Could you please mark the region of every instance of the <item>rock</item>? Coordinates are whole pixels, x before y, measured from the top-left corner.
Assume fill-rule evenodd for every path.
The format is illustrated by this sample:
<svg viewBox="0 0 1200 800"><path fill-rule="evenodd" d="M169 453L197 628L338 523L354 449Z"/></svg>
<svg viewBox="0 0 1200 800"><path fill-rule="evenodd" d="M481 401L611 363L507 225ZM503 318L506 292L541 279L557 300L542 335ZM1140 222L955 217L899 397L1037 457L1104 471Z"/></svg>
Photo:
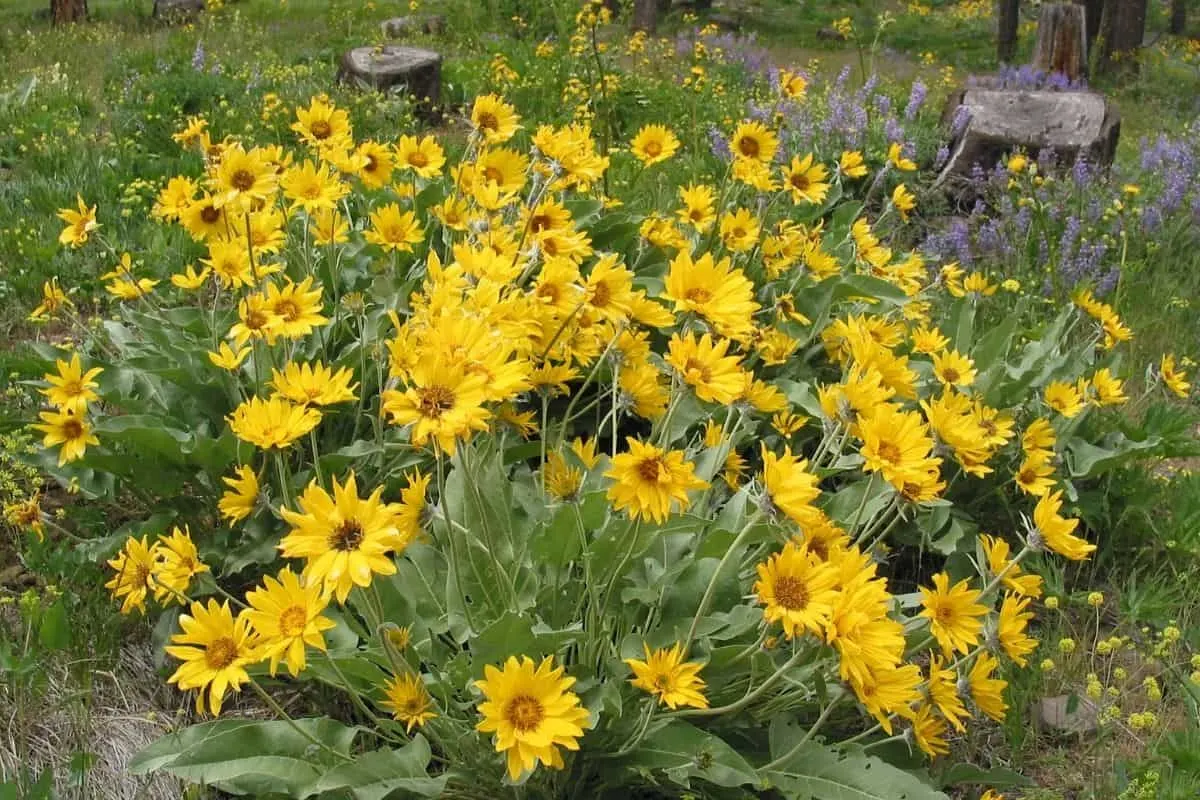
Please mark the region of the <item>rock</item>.
<svg viewBox="0 0 1200 800"><path fill-rule="evenodd" d="M387 45L379 47L361 47L350 50L343 56L339 73L340 80L383 91L388 91L400 87L416 100L418 116L428 122L437 122L437 107L440 102L441 55L431 50L399 45Z"/></svg>
<svg viewBox="0 0 1200 800"><path fill-rule="evenodd" d="M832 27L822 27L817 32L817 36L819 39L831 41L847 41L847 36L838 30Z"/></svg>
<svg viewBox="0 0 1200 800"><path fill-rule="evenodd" d="M977 88L961 90L950 98L942 122L951 128L949 157L935 184L954 190L968 183L975 165L991 170L1005 154L1021 149L1035 157L1045 150L1053 151L1058 166L1067 167L1084 157L1090 163L1106 167L1112 164L1120 131L1120 119L1116 108L1103 96L1095 92Z"/></svg>
<svg viewBox="0 0 1200 800"><path fill-rule="evenodd" d="M153 17L160 19L168 19L176 17L183 17L198 14L206 9L206 0L155 0L153 11Z"/></svg>
<svg viewBox="0 0 1200 800"><path fill-rule="evenodd" d="M445 29L445 18L439 15L419 16L404 16L396 17L385 20L381 23L381 30L384 36L391 39L397 39L418 34L433 35L441 35Z"/></svg>
<svg viewBox="0 0 1200 800"><path fill-rule="evenodd" d="M1040 699L1037 708L1037 718L1041 725L1050 732L1062 735L1078 735L1094 732L1099 726L1099 708L1089 698L1067 695Z"/></svg>

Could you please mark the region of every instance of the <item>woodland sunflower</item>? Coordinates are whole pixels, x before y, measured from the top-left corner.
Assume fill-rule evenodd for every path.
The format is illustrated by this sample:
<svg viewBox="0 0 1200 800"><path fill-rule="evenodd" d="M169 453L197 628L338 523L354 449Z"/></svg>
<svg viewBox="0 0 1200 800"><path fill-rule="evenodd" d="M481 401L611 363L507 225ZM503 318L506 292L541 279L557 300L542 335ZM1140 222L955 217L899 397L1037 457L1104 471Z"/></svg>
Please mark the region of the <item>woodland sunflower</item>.
<svg viewBox="0 0 1200 800"><path fill-rule="evenodd" d="M121 614L129 614L134 608L145 613L145 601L154 588L153 574L157 565L158 551L148 543L147 536L140 539L130 537L116 557L106 562L116 573L105 585L115 598L122 601Z"/></svg>
<svg viewBox="0 0 1200 800"><path fill-rule="evenodd" d="M351 385L354 376L350 368L342 368L336 372L319 361L311 364L291 362L287 364L283 370L273 370L270 385L279 396L298 404L323 406L355 401L357 384Z"/></svg>
<svg viewBox="0 0 1200 800"><path fill-rule="evenodd" d="M84 457L88 445L99 445L99 440L92 432L92 428L84 416L66 411L43 411L38 414L43 423L31 425L32 428L43 433L43 446L47 448L60 446L58 461L59 467Z"/></svg>
<svg viewBox="0 0 1200 800"><path fill-rule="evenodd" d="M360 165L356 173L364 186L370 189L380 189L387 185L395 168L395 153L393 149L378 142L368 140L361 143L354 152L360 161Z"/></svg>
<svg viewBox="0 0 1200 800"><path fill-rule="evenodd" d="M57 373L47 373L42 377L50 386L39 390L47 399L50 404L63 412L82 415L86 412L88 403L98 400L99 396L95 390L98 386L94 379L103 372L103 368L95 367L84 372L79 354L74 353L70 362L56 359Z"/></svg>
<svg viewBox="0 0 1200 800"><path fill-rule="evenodd" d="M511 138L519 127L519 117L514 108L496 94L480 95L475 99L470 116L472 126L489 144L502 143Z"/></svg>
<svg viewBox="0 0 1200 800"><path fill-rule="evenodd" d="M864 469L870 472L880 472L893 487L902 490L906 482L923 480L933 443L920 413L904 410L892 403L882 403L872 413L859 415L859 434L863 442L861 453L864 458Z"/></svg>
<svg viewBox="0 0 1200 800"><path fill-rule="evenodd" d="M321 413L315 409L297 405L279 397L273 397L266 401L256 396L239 405L227 418L236 437L264 449L284 449L313 429L321 421Z"/></svg>
<svg viewBox="0 0 1200 800"><path fill-rule="evenodd" d="M1159 365L1159 373L1165 386L1174 394L1181 399L1187 399L1191 386L1187 379L1186 372L1177 367L1175 356L1170 354L1164 354Z"/></svg>
<svg viewBox="0 0 1200 800"><path fill-rule="evenodd" d="M239 288L254 284L256 277L247 248L241 241L217 239L210 242L208 246L208 258L199 261L211 270L224 288Z"/></svg>
<svg viewBox="0 0 1200 800"><path fill-rule="evenodd" d="M970 588L969 581L965 579L950 587L950 577L944 572L933 576L934 589L918 587L922 597L923 611L918 615L930 619L930 631L948 657L956 652L968 654L977 642L983 627L982 617L987 614L987 608L977 602L981 592Z"/></svg>
<svg viewBox="0 0 1200 800"><path fill-rule="evenodd" d="M716 217L715 207L716 195L714 190L711 186L704 184L690 184L685 187L680 187L679 192L683 207L676 211L676 215L681 222L693 226L697 231L704 232L711 226Z"/></svg>
<svg viewBox="0 0 1200 800"><path fill-rule="evenodd" d="M490 664L485 666L485 678L474 683L485 698L477 707L483 718L475 728L482 733L495 733L494 744L497 752L506 754L508 776L514 781L538 766L539 762L551 768L562 769L566 765L558 749L579 750L578 742L589 722L589 712L581 706L579 697L569 690L576 680L563 674L563 666L555 667L553 657L547 657L539 664L523 655L520 660L510 656L501 670Z"/></svg>
<svg viewBox="0 0 1200 800"><path fill-rule="evenodd" d="M864 707L875 717L884 731L891 734L893 717L913 718L912 705L921 698L919 689L922 679L920 668L913 664L905 664L891 668L868 672L863 676L850 681L851 687Z"/></svg>
<svg viewBox="0 0 1200 800"><path fill-rule="evenodd" d="M658 698L659 702L673 710L682 707L706 708L710 706L704 694L705 682L698 674L704 665L700 662L685 662L682 643L677 642L670 648L661 648L653 651L644 643L645 660L629 658L624 660L636 677L629 681L635 687L641 689Z"/></svg>
<svg viewBox="0 0 1200 800"><path fill-rule="evenodd" d="M443 452L453 455L458 440L467 438L475 431L486 430L491 412L483 406L487 398L487 380L484 375L469 371L460 363L453 363L442 357L419 361L406 374L407 389L388 390L382 393L382 410L394 425L413 425L411 437L414 444L422 447L432 438Z"/></svg>
<svg viewBox="0 0 1200 800"><path fill-rule="evenodd" d="M390 678L384 686L385 700L380 704L391 713L395 719L405 724L406 732L411 734L414 728L421 726L438 715L434 709L434 704L420 676L411 674Z"/></svg>
<svg viewBox="0 0 1200 800"><path fill-rule="evenodd" d="M681 251L671 262L661 298L674 302L676 312L694 312L708 321L719 335L737 339L747 336L753 331L752 316L760 308L754 298L754 287L741 270L733 267L728 257L715 261L711 253L706 253L695 261L687 251Z"/></svg>
<svg viewBox="0 0 1200 800"><path fill-rule="evenodd" d="M1025 574L1017 563L1010 560L1010 546L1003 538L980 534L979 543L987 563L990 574L995 577L1000 577L1003 586L1019 596L1036 598L1041 596L1043 579L1037 574Z"/></svg>
<svg viewBox="0 0 1200 800"><path fill-rule="evenodd" d="M803 544L798 545L790 541L781 551L757 566L758 579L753 588L760 604L764 606L764 618L769 623L780 622L788 639L807 633L820 637L825 636L838 596L838 571L833 565L820 559Z"/></svg>
<svg viewBox="0 0 1200 800"><path fill-rule="evenodd" d="M790 192L794 204L819 204L824 202L830 187L827 168L818 162L814 162L814 156L810 153L802 158L798 156L793 157L789 165L782 168L785 188Z"/></svg>
<svg viewBox="0 0 1200 800"><path fill-rule="evenodd" d="M1078 386L1064 381L1051 382L1045 389L1043 397L1045 404L1067 418L1072 418L1078 415L1086 406L1083 393Z"/></svg>
<svg viewBox="0 0 1200 800"><path fill-rule="evenodd" d="M302 209L310 215L324 210L329 211L335 209L340 200L348 193L349 189L333 171L327 163L323 162L318 166L309 159L300 164L288 168L280 178L280 185L285 197L291 201L291 210Z"/></svg>
<svg viewBox="0 0 1200 800"><path fill-rule="evenodd" d="M931 758L950 753L949 746L945 738L947 730L947 725L945 721L934 713L933 707L927 703L922 703L918 707L912 720L912 726L913 738L919 748Z"/></svg>
<svg viewBox="0 0 1200 800"><path fill-rule="evenodd" d="M252 351L252 347L241 347L235 352L227 343L221 342L216 352L208 352L208 357L211 363L219 368L232 372L238 369Z"/></svg>
<svg viewBox="0 0 1200 800"><path fill-rule="evenodd" d="M307 559L303 574L306 579L335 594L340 603L344 603L353 586L370 586L372 574L391 575L397 571L390 554L405 545L397 525L395 505L381 502L383 487L379 487L367 498L359 498L355 475L351 472L343 485L333 478L332 495L313 481L298 498L299 511L282 508L279 513L292 528L278 545L284 557Z"/></svg>
<svg viewBox="0 0 1200 800"><path fill-rule="evenodd" d="M77 195L77 210L68 208L61 209L57 212L56 216L68 225L60 232L59 243L74 248L78 248L87 242L90 234L101 226L96 220L97 206L87 206L83 200L81 195Z"/></svg>
<svg viewBox="0 0 1200 800"><path fill-rule="evenodd" d="M935 352L932 357L934 374L939 381L948 386L964 388L971 385L976 378L977 372L973 360L955 350L945 352Z"/></svg>
<svg viewBox="0 0 1200 800"><path fill-rule="evenodd" d="M238 321L231 327L228 335L239 348L252 341L259 340L264 341L269 345L273 345L278 337L282 320L271 308L265 296L260 293L255 293L243 297L238 304Z"/></svg>
<svg viewBox="0 0 1200 800"><path fill-rule="evenodd" d="M413 246L423 241L424 235L413 211L402 211L397 203L390 203L370 214L371 227L364 234L364 239L379 246L387 252L412 252Z"/></svg>
<svg viewBox="0 0 1200 800"><path fill-rule="evenodd" d="M729 406L738 398L744 386L743 373L738 356L726 355L731 340L723 339L714 342L711 335L707 333L697 339L695 332L688 332L685 336L673 335L668 344L668 353L664 359L695 392L700 400Z"/></svg>
<svg viewBox="0 0 1200 800"><path fill-rule="evenodd" d="M745 252L752 249L757 245L761 231L761 227L758 220L750 210L745 208L739 208L731 212L727 212L720 218L719 229L722 241L728 250L735 253Z"/></svg>
<svg viewBox="0 0 1200 800"><path fill-rule="evenodd" d="M790 447L785 446L783 456L778 456L762 444L763 469L762 474L768 502L771 509L781 511L794 522L805 528L819 516L812 503L820 494L818 477L808 471L808 462L791 454Z"/></svg>
<svg viewBox="0 0 1200 800"><path fill-rule="evenodd" d="M426 136L419 139L413 136L401 136L396 146L396 159L401 170L413 170L419 177L427 180L435 178L440 174L446 160L441 146L433 136Z"/></svg>
<svg viewBox="0 0 1200 800"><path fill-rule="evenodd" d="M246 601L249 607L243 614L258 637L259 647L258 658L270 658L269 670L272 676L276 674L280 660L284 661L291 675L298 676L306 665L305 647L312 647L321 651L326 651L324 632L335 627L335 622L321 615L328 605L329 595L323 592L319 581L306 581L286 567L279 572L277 577L265 576L262 585L246 592Z"/></svg>
<svg viewBox="0 0 1200 800"><path fill-rule="evenodd" d="M308 108L296 108L297 121L290 127L307 143L319 150L346 150L352 143L352 131L348 114L345 110L335 108L325 97L317 97L312 99Z"/></svg>
<svg viewBox="0 0 1200 800"><path fill-rule="evenodd" d="M160 538L154 545L157 557L153 578L155 599L164 604L171 602L183 603L192 580L195 576L210 571L208 566L202 562L186 525L183 529L174 526L170 535Z"/></svg>
<svg viewBox="0 0 1200 800"><path fill-rule="evenodd" d="M241 214L247 213L274 195L278 188L278 176L273 165L264 158L262 152L256 149L248 151L236 144L227 148L209 183L213 196L213 204L218 208L231 207Z"/></svg>
<svg viewBox="0 0 1200 800"><path fill-rule="evenodd" d="M955 729L960 732L965 732L966 728L963 720L969 719L970 715L958 693L958 677L953 665L947 667L944 658L934 653L930 658L926 690L929 700Z"/></svg>
<svg viewBox="0 0 1200 800"><path fill-rule="evenodd" d="M323 291L321 286L313 287L314 278L310 276L298 283L293 283L290 279L281 287L271 283L266 286L265 295L265 306L279 319L274 334L291 339L297 339L308 335L316 328L325 325L330 321L321 314L323 307L322 297Z"/></svg>
<svg viewBox="0 0 1200 800"><path fill-rule="evenodd" d="M1038 497L1042 496L1052 490L1055 485L1055 481L1052 477L1055 471L1055 467L1051 461L1052 454L1048 451L1035 451L1028 454L1014 475L1014 481L1019 488L1026 493Z"/></svg>
<svg viewBox="0 0 1200 800"><path fill-rule="evenodd" d="M1027 662L1025 657L1037 649L1038 641L1025 633L1029 621L1034 620L1034 614L1026 610L1031 602L1030 598L1006 593L1002 602L996 626L996 639L1010 659L1020 667L1026 666Z"/></svg>
<svg viewBox="0 0 1200 800"><path fill-rule="evenodd" d="M1034 532L1031 543L1043 545L1071 560L1084 560L1095 550L1096 546L1073 534L1079 523L1079 518L1068 519L1058 515L1062 504L1062 490L1042 495L1036 506L1033 515Z"/></svg>
<svg viewBox="0 0 1200 800"><path fill-rule="evenodd" d="M258 505L259 495L259 483L253 468L247 465L241 465L235 468L235 475L231 477L223 477L222 481L229 487L223 494L218 504L218 510L222 517L231 522L238 522L253 514Z"/></svg>
<svg viewBox="0 0 1200 800"><path fill-rule="evenodd" d="M613 479L607 494L615 509L625 511L635 520L648 518L660 523L666 520L677 503L682 509L688 506L688 490L707 488L708 483L694 477L694 465L686 461L683 451L665 451L651 444L641 442L632 437L627 437L629 452L616 455L612 460L611 468L604 476Z"/></svg>
<svg viewBox="0 0 1200 800"><path fill-rule="evenodd" d="M219 716L226 690L240 691L240 686L252 680L244 668L258 660L253 633L244 614L234 618L227 601L219 605L215 599L209 599L207 606L192 601L188 613L181 614L178 621L182 632L172 636L171 643L164 648L167 654L184 662L167 680L184 691L198 689L196 707L198 714L204 710L206 694L209 709L214 716Z"/></svg>
<svg viewBox="0 0 1200 800"><path fill-rule="evenodd" d="M998 659L984 651L977 656L967 675L967 682L972 700L977 708L989 717L998 722L1003 722L1007 709L1007 704L1003 698L1003 692L1007 685L1007 681L991 677L999 665Z"/></svg>
<svg viewBox="0 0 1200 800"><path fill-rule="evenodd" d="M678 150L680 146L679 140L671 130L662 125L650 124L641 128L631 142L630 149L635 157L647 166L664 161L672 157Z"/></svg>
<svg viewBox="0 0 1200 800"><path fill-rule="evenodd" d="M759 122L753 121L744 121L737 126L730 139L730 149L735 157L755 160L765 163L770 163L773 159L778 148L778 139L775 133Z"/></svg>

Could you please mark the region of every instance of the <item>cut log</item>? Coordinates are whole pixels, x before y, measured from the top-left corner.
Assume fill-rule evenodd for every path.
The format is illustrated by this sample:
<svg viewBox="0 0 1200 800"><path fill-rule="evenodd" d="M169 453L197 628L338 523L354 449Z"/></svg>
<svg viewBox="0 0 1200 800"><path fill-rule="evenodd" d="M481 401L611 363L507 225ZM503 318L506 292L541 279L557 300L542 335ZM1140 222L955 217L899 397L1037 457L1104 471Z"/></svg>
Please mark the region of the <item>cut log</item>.
<svg viewBox="0 0 1200 800"><path fill-rule="evenodd" d="M1120 131L1120 119L1116 108L1099 93L1087 92L968 88L951 97L943 119L948 121L965 114L968 121L952 134L948 160L935 183L956 194L970 184L976 166L990 170L1007 154L1019 149L1034 156L1049 150L1060 167L1068 167L1081 158L1102 167L1111 165Z"/></svg>
<svg viewBox="0 0 1200 800"><path fill-rule="evenodd" d="M439 53L426 49L404 46L387 45L379 47L363 47L352 49L343 56L339 73L339 80L380 91L394 91L400 89L415 99L417 115L424 121L434 123L439 120L442 57Z"/></svg>
<svg viewBox="0 0 1200 800"><path fill-rule="evenodd" d="M1032 64L1035 69L1048 73L1062 73L1073 82L1086 76L1087 56L1086 13L1085 6L1065 3L1056 3L1043 6L1038 26Z"/></svg>

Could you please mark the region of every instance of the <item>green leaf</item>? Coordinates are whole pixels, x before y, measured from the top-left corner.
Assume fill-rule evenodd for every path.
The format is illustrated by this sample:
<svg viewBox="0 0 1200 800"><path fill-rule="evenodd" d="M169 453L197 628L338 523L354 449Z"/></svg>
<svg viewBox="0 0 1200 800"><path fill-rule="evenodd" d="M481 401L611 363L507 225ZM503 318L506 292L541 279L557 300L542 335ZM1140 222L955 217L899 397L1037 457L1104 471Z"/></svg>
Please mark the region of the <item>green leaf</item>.
<svg viewBox="0 0 1200 800"><path fill-rule="evenodd" d="M134 775L162 770L190 782L213 785L234 795L281 793L302 797L322 776L327 769L342 762L334 752L347 757L357 730L328 718L308 718L293 721L257 721L241 719L220 719L190 727L163 737L138 753L128 767ZM313 740L321 742L325 747L318 746Z"/></svg>
<svg viewBox="0 0 1200 800"><path fill-rule="evenodd" d="M946 795L913 775L878 758L867 755L859 746L840 750L811 740L803 745L778 769L767 771L764 775L772 785L794 800L949 800ZM775 755L774 741L771 755Z"/></svg>
<svg viewBox="0 0 1200 800"><path fill-rule="evenodd" d="M39 631L39 640L44 647L53 650L64 650L70 645L70 629L64 604L61 599L48 607L41 617Z"/></svg>
<svg viewBox="0 0 1200 800"><path fill-rule="evenodd" d="M943 786L953 786L963 784L977 784L992 788L1025 787L1034 785L1033 781L1021 774L1005 767L993 767L989 769L985 769L971 763L961 762L948 767L940 778Z"/></svg>
<svg viewBox="0 0 1200 800"><path fill-rule="evenodd" d="M398 750L382 749L364 753L352 762L335 767L323 775L303 797L339 790L346 791L356 800L382 800L396 793L426 797L438 797L444 790L448 777L428 777L427 768L431 758L430 748L424 737L418 734L411 743Z"/></svg>
<svg viewBox="0 0 1200 800"><path fill-rule="evenodd" d="M1094 445L1082 439L1076 438L1067 443L1069 474L1073 477L1094 477L1127 461L1137 458L1139 453L1145 451L1152 451L1162 443L1159 437L1154 436L1141 441L1132 440L1119 433L1115 433L1104 439L1105 446Z"/></svg>
<svg viewBox="0 0 1200 800"><path fill-rule="evenodd" d="M647 736L633 754L626 760L626 764L637 772L663 772L672 782L688 787L692 778L701 778L719 786L732 787L747 785L757 786L760 781L753 767L735 750L719 737L680 720L675 720Z"/></svg>

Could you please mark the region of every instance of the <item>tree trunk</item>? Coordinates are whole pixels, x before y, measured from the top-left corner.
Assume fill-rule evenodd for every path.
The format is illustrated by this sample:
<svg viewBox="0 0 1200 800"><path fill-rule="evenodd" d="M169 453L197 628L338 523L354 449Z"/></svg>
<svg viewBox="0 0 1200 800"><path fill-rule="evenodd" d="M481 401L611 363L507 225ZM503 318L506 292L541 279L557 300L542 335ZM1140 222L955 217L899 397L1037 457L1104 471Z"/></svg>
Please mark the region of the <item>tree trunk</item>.
<svg viewBox="0 0 1200 800"><path fill-rule="evenodd" d="M71 23L85 20L88 13L87 0L51 0L51 16L54 24Z"/></svg>
<svg viewBox="0 0 1200 800"><path fill-rule="evenodd" d="M1063 3L1043 5L1038 26L1032 66L1038 70L1048 73L1063 73L1070 81L1077 81L1086 75L1086 52L1085 9L1082 5Z"/></svg>
<svg viewBox="0 0 1200 800"><path fill-rule="evenodd" d="M1169 23L1169 32L1174 35L1183 35L1186 29L1187 17L1187 0L1171 0L1171 7Z"/></svg>
<svg viewBox="0 0 1200 800"><path fill-rule="evenodd" d="M1147 9L1147 0L1112 0L1114 4L1114 15L1110 48L1111 60L1123 71L1136 71L1138 55L1144 40Z"/></svg>
<svg viewBox="0 0 1200 800"><path fill-rule="evenodd" d="M1076 4L1081 6L1085 9L1086 35L1087 50L1090 54L1094 47L1099 32L1104 4L1104 0L1073 0Z"/></svg>
<svg viewBox="0 0 1200 800"><path fill-rule="evenodd" d="M634 0L632 24L634 29L644 31L649 34L656 34L659 5L659 0Z"/></svg>
<svg viewBox="0 0 1200 800"><path fill-rule="evenodd" d="M1016 46L1018 26L1019 0L997 0L998 33L997 44L997 55L999 64L1008 64L1014 61Z"/></svg>

